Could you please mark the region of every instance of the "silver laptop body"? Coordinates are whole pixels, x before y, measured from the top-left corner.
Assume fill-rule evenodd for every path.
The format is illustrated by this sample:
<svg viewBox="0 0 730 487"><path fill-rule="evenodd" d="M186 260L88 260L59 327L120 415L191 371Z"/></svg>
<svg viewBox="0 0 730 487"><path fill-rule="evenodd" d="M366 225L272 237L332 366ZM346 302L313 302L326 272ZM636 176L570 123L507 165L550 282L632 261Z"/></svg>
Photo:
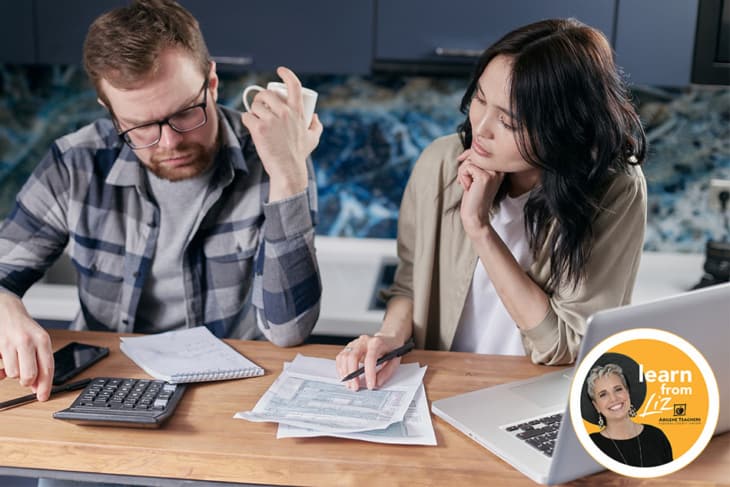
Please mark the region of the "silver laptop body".
<svg viewBox="0 0 730 487"><path fill-rule="evenodd" d="M567 406L572 377L572 368L553 372L526 380L503 384L436 401L432 405L432 412L495 454L538 483L547 484L564 483L604 469L584 451L571 426ZM597 312L588 319L586 332L578 356L578 364L590 350L607 337L628 329L639 328L656 328L677 334L695 346L707 360L715 375L720 391L720 415L715 434L730 430L730 353L726 350L730 340L730 284L723 284L650 302ZM550 415L563 412L552 457L544 454L507 431L506 427Z"/></svg>

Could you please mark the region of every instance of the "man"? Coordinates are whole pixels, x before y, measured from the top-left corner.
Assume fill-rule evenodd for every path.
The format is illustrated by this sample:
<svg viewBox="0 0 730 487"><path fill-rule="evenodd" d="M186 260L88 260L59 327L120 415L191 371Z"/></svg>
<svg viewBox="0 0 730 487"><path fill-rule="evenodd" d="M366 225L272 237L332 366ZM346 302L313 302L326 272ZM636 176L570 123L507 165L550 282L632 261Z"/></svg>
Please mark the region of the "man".
<svg viewBox="0 0 730 487"><path fill-rule="evenodd" d="M242 114L216 105L219 81L195 18L173 0L142 0L100 16L91 26L84 45L84 66L112 120L102 119L56 141L17 197L16 205L0 229L0 355L3 361L0 378L19 378L22 385L31 387L41 401L48 399L53 371L52 347L47 332L29 316L19 298L68 246L78 275L81 310L71 328L146 333L204 325L220 337L255 338L262 335L280 346L298 345L308 336L319 314L321 290L313 244L313 220L316 215L316 193L309 155L317 144L323 128L315 114L308 128L302 114L301 83L291 71L280 67L278 73L289 88L286 100L267 90L257 95L250 112Z"/></svg>

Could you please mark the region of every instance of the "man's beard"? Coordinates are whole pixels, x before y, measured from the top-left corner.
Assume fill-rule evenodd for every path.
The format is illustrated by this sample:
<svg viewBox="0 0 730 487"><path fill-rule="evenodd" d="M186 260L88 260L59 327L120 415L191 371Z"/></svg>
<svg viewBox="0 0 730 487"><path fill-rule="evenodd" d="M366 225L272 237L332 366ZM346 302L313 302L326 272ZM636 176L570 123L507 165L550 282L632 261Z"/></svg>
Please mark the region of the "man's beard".
<svg viewBox="0 0 730 487"><path fill-rule="evenodd" d="M171 181L179 181L192 178L201 174L211 166L216 151L217 145L207 148L198 143L188 143L179 145L175 150L155 153L151 158L148 164L144 164L153 174L159 178ZM180 156L185 157L191 156L189 163L178 167L172 167L162 162L167 159Z"/></svg>

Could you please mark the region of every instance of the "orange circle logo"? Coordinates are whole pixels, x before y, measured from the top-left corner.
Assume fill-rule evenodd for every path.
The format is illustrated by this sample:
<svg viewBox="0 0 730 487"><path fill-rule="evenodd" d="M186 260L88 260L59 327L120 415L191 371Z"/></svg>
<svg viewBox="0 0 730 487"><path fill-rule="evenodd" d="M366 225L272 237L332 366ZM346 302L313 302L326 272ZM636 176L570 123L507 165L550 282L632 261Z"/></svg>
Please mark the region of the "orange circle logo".
<svg viewBox="0 0 730 487"><path fill-rule="evenodd" d="M576 370L571 390L570 405L571 420L577 436L588 453L606 468L627 476L646 478L669 474L687 465L697 457L708 443L715 429L719 415L719 393L714 375L707 362L694 346L682 338L666 331L653 329L631 329L606 338L587 354Z"/></svg>
<svg viewBox="0 0 730 487"><path fill-rule="evenodd" d="M654 426L662 430L670 442L674 459L684 455L697 440L703 429L709 410L709 398L707 385L701 372L692 359L679 348L659 340L643 339L630 341L611 348L606 352L620 354L636 359L639 364L638 376L629 378L640 386L645 385L645 397L641 403L633 404L636 411L635 422ZM589 434L601 431L597 425L584 420L585 427ZM672 368L667 368L670 363Z"/></svg>

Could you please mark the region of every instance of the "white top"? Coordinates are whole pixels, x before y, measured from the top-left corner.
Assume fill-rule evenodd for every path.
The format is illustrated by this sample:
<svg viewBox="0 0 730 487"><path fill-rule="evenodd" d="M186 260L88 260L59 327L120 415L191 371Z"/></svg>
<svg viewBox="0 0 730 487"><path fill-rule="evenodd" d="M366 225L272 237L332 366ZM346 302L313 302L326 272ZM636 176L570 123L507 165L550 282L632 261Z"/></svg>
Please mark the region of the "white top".
<svg viewBox="0 0 730 487"><path fill-rule="evenodd" d="M520 332L516 324L503 305L480 259L477 260L471 286L464 305L451 350L486 354L525 355ZM523 269L527 270L533 262L525 231L523 210L530 193L528 192L515 198L505 197L491 220L492 227L500 237Z"/></svg>

